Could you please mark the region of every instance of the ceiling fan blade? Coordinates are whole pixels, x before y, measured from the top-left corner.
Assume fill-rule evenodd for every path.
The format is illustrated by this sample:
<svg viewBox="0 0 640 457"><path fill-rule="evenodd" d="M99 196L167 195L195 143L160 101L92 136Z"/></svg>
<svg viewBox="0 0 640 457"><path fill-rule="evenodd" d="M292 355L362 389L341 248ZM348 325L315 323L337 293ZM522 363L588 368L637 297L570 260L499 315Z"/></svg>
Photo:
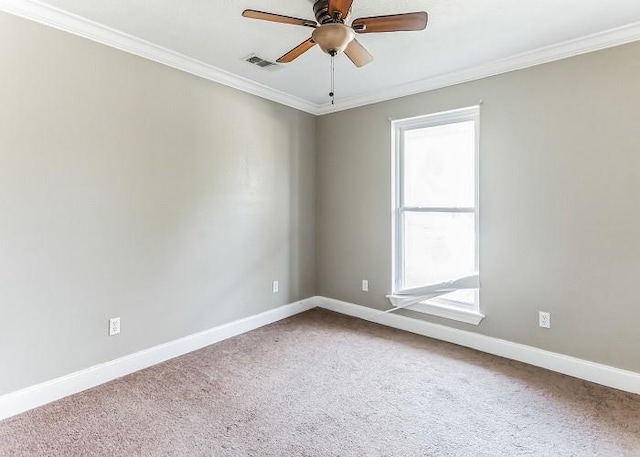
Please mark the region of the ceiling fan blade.
<svg viewBox="0 0 640 457"><path fill-rule="evenodd" d="M407 31L416 31L425 29L428 21L428 14L424 12L409 13L383 16L360 18L356 19L352 22L352 26L357 33L375 33L384 32Z"/></svg>
<svg viewBox="0 0 640 457"><path fill-rule="evenodd" d="M352 4L354 0L329 0L328 7L329 14L333 17L338 12L340 13L340 17L344 20L348 15L351 9Z"/></svg>
<svg viewBox="0 0 640 457"><path fill-rule="evenodd" d="M277 58L277 63L288 63L294 60L310 49L317 44L310 38L299 45L278 59Z"/></svg>
<svg viewBox="0 0 640 457"><path fill-rule="evenodd" d="M312 20L303 19L270 13L248 9L242 12L242 16L248 18L274 22L288 24L304 26L315 28L317 27L317 23Z"/></svg>
<svg viewBox="0 0 640 457"><path fill-rule="evenodd" d="M349 43L344 52L351 61L359 68L365 66L373 61L373 56L355 39Z"/></svg>

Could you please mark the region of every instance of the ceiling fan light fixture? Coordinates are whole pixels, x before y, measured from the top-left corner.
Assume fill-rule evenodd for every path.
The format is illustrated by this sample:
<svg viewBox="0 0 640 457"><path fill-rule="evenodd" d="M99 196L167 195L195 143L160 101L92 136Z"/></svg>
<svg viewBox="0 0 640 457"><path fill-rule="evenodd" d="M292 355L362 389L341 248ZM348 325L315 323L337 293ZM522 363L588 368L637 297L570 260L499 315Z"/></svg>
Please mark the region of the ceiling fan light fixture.
<svg viewBox="0 0 640 457"><path fill-rule="evenodd" d="M319 45L323 52L332 55L343 52L349 44L355 37L355 33L352 28L340 23L335 23L331 24L324 24L314 30L312 34L312 40Z"/></svg>

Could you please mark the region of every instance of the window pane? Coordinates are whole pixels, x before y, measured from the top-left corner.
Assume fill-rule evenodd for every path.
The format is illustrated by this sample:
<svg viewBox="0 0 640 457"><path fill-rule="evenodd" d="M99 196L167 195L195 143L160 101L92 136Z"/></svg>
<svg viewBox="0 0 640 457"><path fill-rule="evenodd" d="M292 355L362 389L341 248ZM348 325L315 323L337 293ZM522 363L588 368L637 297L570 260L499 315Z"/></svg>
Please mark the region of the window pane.
<svg viewBox="0 0 640 457"><path fill-rule="evenodd" d="M452 280L473 273L475 269L475 213L425 213L405 212L404 217L404 287L409 288Z"/></svg>
<svg viewBox="0 0 640 457"><path fill-rule="evenodd" d="M404 131L404 206L419 207L475 207L475 123L471 121Z"/></svg>

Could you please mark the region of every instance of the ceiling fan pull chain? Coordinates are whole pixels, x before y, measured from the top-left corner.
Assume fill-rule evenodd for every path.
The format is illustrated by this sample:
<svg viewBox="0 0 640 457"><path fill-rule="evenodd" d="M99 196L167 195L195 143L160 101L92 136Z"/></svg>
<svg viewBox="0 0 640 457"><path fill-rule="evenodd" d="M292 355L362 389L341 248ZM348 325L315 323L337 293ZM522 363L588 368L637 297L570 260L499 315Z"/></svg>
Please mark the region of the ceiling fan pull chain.
<svg viewBox="0 0 640 457"><path fill-rule="evenodd" d="M331 98L331 104L335 106L335 68L334 64L335 54L331 54L331 91L329 95Z"/></svg>

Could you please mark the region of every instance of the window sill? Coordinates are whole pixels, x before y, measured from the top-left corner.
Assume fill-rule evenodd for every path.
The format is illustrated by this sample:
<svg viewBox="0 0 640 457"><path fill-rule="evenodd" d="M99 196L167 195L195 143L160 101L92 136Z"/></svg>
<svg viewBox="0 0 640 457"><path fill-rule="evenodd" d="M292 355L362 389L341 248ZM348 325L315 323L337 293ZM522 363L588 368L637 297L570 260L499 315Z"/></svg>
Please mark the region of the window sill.
<svg viewBox="0 0 640 457"><path fill-rule="evenodd" d="M465 310L460 308L443 304L420 303L413 305L404 308L406 309L431 315L439 317L453 320L477 326L485 316L481 313L469 310Z"/></svg>

